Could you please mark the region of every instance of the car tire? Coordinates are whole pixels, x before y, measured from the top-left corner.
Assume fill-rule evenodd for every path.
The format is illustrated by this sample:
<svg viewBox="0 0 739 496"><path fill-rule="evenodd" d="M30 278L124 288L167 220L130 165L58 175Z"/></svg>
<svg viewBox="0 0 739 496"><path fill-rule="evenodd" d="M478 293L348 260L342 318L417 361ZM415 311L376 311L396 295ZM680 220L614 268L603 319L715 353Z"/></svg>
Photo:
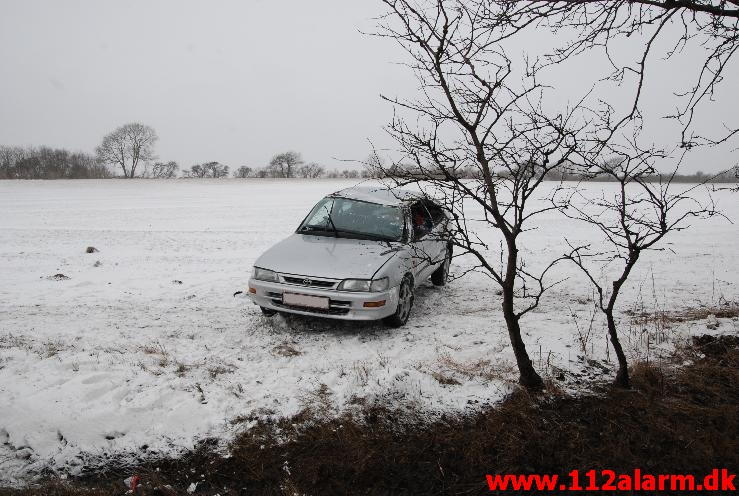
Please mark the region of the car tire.
<svg viewBox="0 0 739 496"><path fill-rule="evenodd" d="M451 244L448 244L447 246L444 260L440 266L432 273L431 278L432 283L436 286L444 286L448 280L449 270L451 262L453 248Z"/></svg>
<svg viewBox="0 0 739 496"><path fill-rule="evenodd" d="M408 321L414 300L414 291L412 279L408 274L403 279L399 288L398 303L395 313L385 318L384 321L389 327L401 327Z"/></svg>
<svg viewBox="0 0 739 496"><path fill-rule="evenodd" d="M260 309L263 315L269 317L271 317L277 314L277 311L272 309L270 309L263 307L260 306Z"/></svg>

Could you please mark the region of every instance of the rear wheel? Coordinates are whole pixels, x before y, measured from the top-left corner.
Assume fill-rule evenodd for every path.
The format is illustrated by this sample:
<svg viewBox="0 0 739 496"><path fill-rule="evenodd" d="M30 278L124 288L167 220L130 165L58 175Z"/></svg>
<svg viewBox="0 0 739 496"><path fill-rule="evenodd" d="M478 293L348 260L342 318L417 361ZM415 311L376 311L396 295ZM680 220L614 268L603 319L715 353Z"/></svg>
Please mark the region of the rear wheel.
<svg viewBox="0 0 739 496"><path fill-rule="evenodd" d="M452 245L448 243L447 247L444 260L440 266L432 273L431 278L432 283L436 286L444 286L448 280L449 270L451 262L452 254Z"/></svg>
<svg viewBox="0 0 739 496"><path fill-rule="evenodd" d="M271 317L277 314L277 312L278 311L259 306L261 311L264 316Z"/></svg>
<svg viewBox="0 0 739 496"><path fill-rule="evenodd" d="M414 297L413 284L410 276L406 275L401 283L399 290L398 303L395 313L385 318L383 322L392 327L401 327L407 322L413 305Z"/></svg>

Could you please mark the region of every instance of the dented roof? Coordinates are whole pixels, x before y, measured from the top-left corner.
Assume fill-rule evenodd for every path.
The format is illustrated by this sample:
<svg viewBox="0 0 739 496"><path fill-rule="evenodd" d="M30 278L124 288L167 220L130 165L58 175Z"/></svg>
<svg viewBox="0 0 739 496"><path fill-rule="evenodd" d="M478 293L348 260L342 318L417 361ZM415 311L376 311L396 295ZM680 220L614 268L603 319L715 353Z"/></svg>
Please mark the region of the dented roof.
<svg viewBox="0 0 739 496"><path fill-rule="evenodd" d="M407 190L377 186L372 187L364 186L358 186L340 190L328 196L351 199L384 205L395 206L410 202L411 201L420 199L425 196L421 193Z"/></svg>

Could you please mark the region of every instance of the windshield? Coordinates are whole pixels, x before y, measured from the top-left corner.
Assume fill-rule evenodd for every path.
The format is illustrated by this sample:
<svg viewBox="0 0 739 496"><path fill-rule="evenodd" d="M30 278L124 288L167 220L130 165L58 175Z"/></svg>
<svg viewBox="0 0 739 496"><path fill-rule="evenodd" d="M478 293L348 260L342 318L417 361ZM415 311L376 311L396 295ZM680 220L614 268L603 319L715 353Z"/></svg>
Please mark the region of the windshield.
<svg viewBox="0 0 739 496"><path fill-rule="evenodd" d="M352 238L397 241L402 239L404 226L402 210L398 207L388 206L356 200L341 198L326 197L315 206L298 229L299 233L306 234Z"/></svg>

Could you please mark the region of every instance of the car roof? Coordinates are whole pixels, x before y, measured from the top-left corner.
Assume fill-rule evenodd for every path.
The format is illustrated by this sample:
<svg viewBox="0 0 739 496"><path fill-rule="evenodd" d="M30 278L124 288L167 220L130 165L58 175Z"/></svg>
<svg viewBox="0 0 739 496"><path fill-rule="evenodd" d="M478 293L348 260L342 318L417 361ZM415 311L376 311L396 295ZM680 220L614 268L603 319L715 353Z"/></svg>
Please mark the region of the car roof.
<svg viewBox="0 0 739 496"><path fill-rule="evenodd" d="M379 186L367 187L369 186L356 186L338 191L328 196L344 198L391 206L399 206L417 200L425 198L422 193L402 189Z"/></svg>

